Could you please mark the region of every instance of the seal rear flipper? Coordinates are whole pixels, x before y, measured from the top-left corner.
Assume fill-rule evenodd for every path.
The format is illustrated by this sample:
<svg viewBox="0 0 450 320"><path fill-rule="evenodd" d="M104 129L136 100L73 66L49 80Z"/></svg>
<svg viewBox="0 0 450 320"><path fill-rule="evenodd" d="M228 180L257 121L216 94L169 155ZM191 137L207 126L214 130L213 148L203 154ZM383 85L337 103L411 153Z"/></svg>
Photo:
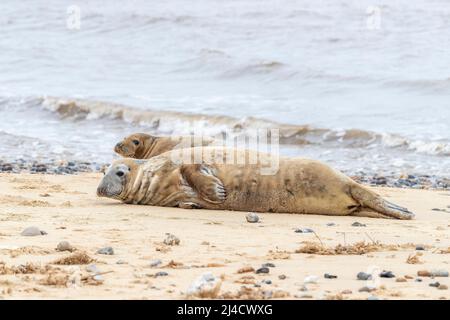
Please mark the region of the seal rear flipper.
<svg viewBox="0 0 450 320"><path fill-rule="evenodd" d="M350 186L350 192L352 197L357 201L364 207L371 209L379 213L388 217L393 218L407 220L414 218L414 214L407 209L392 203L384 199L377 194L357 184ZM360 209L363 210L363 208Z"/></svg>
<svg viewBox="0 0 450 320"><path fill-rule="evenodd" d="M223 203L226 199L227 194L224 186L221 180L215 176L213 167L209 165L205 164L188 164L190 165L183 164L180 169L180 172L182 176L186 181L198 194L202 199L208 202L215 204Z"/></svg>

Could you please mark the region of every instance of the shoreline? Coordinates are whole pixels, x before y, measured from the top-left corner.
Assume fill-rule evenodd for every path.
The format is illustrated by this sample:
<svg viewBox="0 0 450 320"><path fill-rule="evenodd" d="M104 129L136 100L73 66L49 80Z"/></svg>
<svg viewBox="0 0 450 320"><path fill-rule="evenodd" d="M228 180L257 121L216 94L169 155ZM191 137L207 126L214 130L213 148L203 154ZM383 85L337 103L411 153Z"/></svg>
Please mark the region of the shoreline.
<svg viewBox="0 0 450 320"><path fill-rule="evenodd" d="M186 209L128 205L109 199L95 197L95 190L101 177L100 173L82 173L73 175L26 174L0 173L0 299L185 299L188 289L197 278L209 273L221 283L216 299L450 299L449 277L430 277L417 275L420 270L450 270L448 259L450 247L450 192L441 190L421 190L378 187L372 189L391 201L407 207L417 215L414 220L395 220L338 216L260 213L261 223L248 223L245 218L247 212ZM359 272L375 272L376 282L356 280ZM22 232L32 225L45 232L36 236L22 236ZM61 241L68 241L75 251L59 251L55 249ZM168 233L175 235L180 241L176 246L164 243ZM113 255L99 254L98 249L112 247ZM377 277L383 270L393 272L394 278ZM268 273L255 273L265 264L269 264ZM315 233L300 233L295 230L311 228ZM325 277L325 272L338 277L330 279ZM438 281L440 288L434 287Z"/></svg>
<svg viewBox="0 0 450 320"><path fill-rule="evenodd" d="M384 174L365 172L350 172L342 171L347 175L356 181L363 184L374 187L408 188L415 189L438 190L450 190L450 177L443 177L434 175L412 174L408 173L402 174ZM77 161L57 161L49 162L27 161L22 159L14 162L6 162L0 159L0 173L10 173L19 174L23 173L40 174L51 174L62 175L86 173L98 173L110 165L107 163L85 162Z"/></svg>

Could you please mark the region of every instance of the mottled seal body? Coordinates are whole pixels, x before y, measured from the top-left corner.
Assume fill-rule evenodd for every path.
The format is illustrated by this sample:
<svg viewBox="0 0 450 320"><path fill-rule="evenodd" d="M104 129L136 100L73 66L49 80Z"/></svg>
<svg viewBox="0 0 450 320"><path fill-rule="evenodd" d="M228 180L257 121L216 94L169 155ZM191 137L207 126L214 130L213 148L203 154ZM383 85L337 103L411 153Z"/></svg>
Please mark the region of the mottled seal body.
<svg viewBox="0 0 450 320"><path fill-rule="evenodd" d="M113 198L127 203L159 206L247 211L335 215L349 215L384 218L411 219L414 215L406 209L386 201L378 195L341 173L318 161L300 158L278 158L278 171L272 175L261 175L261 168L271 156L246 150L208 148L190 148L204 157L201 163L192 164L176 160L177 150L171 151L147 160L122 159L113 163L97 188L97 195ZM235 158L247 159L245 164L227 163L226 158L231 155ZM258 157L258 164L248 164L248 159Z"/></svg>
<svg viewBox="0 0 450 320"><path fill-rule="evenodd" d="M136 133L126 137L115 145L114 150L115 152L124 157L139 159L150 159L150 158L175 149L185 148L206 146L210 145L214 142L213 138L205 136L173 136L167 137L155 136L143 133Z"/></svg>

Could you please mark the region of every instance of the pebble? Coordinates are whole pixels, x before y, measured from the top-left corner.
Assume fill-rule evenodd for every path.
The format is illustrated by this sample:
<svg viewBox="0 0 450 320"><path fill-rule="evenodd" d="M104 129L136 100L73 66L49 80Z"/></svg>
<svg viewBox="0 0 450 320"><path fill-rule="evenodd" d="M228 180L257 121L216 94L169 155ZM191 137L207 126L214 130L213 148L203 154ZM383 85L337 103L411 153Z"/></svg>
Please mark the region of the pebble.
<svg viewBox="0 0 450 320"><path fill-rule="evenodd" d="M378 275L382 278L393 278L396 276L390 271L383 271Z"/></svg>
<svg viewBox="0 0 450 320"><path fill-rule="evenodd" d="M354 292L350 291L352 290L346 289L342 291L341 290L341 294L351 294Z"/></svg>
<svg viewBox="0 0 450 320"><path fill-rule="evenodd" d="M163 242L164 242L164 244L171 246L179 245L180 243L180 242L179 238L172 234L168 233L166 233L166 237Z"/></svg>
<svg viewBox="0 0 450 320"><path fill-rule="evenodd" d="M308 228L305 228L301 229L299 228L295 230L295 233L311 233L315 232L313 230Z"/></svg>
<svg viewBox="0 0 450 320"><path fill-rule="evenodd" d="M324 276L324 278L329 279L336 279L337 277L336 275L332 275L332 274L325 273Z"/></svg>
<svg viewBox="0 0 450 320"><path fill-rule="evenodd" d="M372 279L372 275L364 272L359 272L357 275L357 280L370 280Z"/></svg>
<svg viewBox="0 0 450 320"><path fill-rule="evenodd" d="M68 241L62 241L58 243L56 250L59 251L72 251L73 249L72 247Z"/></svg>
<svg viewBox="0 0 450 320"><path fill-rule="evenodd" d="M268 279L267 280L263 280L263 284L264 283L268 285L272 284L272 281Z"/></svg>
<svg viewBox="0 0 450 320"><path fill-rule="evenodd" d="M162 265L162 261L160 259L156 259L151 261L150 262L150 267L156 267L160 265L161 263Z"/></svg>
<svg viewBox="0 0 450 320"><path fill-rule="evenodd" d="M359 222L355 222L350 226L357 227L366 227L366 224L364 224Z"/></svg>
<svg viewBox="0 0 450 320"><path fill-rule="evenodd" d="M102 282L104 281L104 277L103 279L102 275L96 275L92 277L94 278L93 279L96 281Z"/></svg>
<svg viewBox="0 0 450 320"><path fill-rule="evenodd" d="M361 288L357 291L362 292L371 292L375 290L376 290L376 288L371 286L366 286Z"/></svg>
<svg viewBox="0 0 450 320"><path fill-rule="evenodd" d="M446 285L440 284L442 285L439 285L438 289L441 290L448 290L448 286Z"/></svg>
<svg viewBox="0 0 450 320"><path fill-rule="evenodd" d="M425 277L447 277L449 276L449 272L445 270L434 270L430 271L426 270L419 270L417 273L418 276Z"/></svg>
<svg viewBox="0 0 450 320"><path fill-rule="evenodd" d="M418 278L414 280L416 281L414 282L422 282L422 279Z"/></svg>
<svg viewBox="0 0 450 320"><path fill-rule="evenodd" d="M300 291L304 292L308 291L307 287L304 285L303 284L299 290Z"/></svg>
<svg viewBox="0 0 450 320"><path fill-rule="evenodd" d="M434 287L438 288L440 285L440 283L438 282L433 282L435 283L430 283L429 285L430 287Z"/></svg>
<svg viewBox="0 0 450 320"><path fill-rule="evenodd" d="M396 277L396 282L407 282L407 280L405 278L401 277L397 278Z"/></svg>
<svg viewBox="0 0 450 320"><path fill-rule="evenodd" d="M262 267L256 270L256 274L266 273L264 274L266 274L270 272L270 269L267 267Z"/></svg>
<svg viewBox="0 0 450 320"><path fill-rule="evenodd" d="M416 250L420 251L425 250L424 246L421 245L417 245L415 249Z"/></svg>
<svg viewBox="0 0 450 320"><path fill-rule="evenodd" d="M190 296L205 297L214 298L218 293L220 289L221 283L220 279L216 278L212 273L205 273L198 278L191 284L187 290L187 295Z"/></svg>
<svg viewBox="0 0 450 320"><path fill-rule="evenodd" d="M255 213L251 212L246 215L246 218L247 222L252 223L258 223L259 221L259 216Z"/></svg>
<svg viewBox="0 0 450 320"><path fill-rule="evenodd" d="M35 236L46 235L47 233L47 232L40 230L38 227L32 226L25 229L21 232L21 236Z"/></svg>
<svg viewBox="0 0 450 320"><path fill-rule="evenodd" d="M334 226L337 224L333 223L327 223L326 226Z"/></svg>
<svg viewBox="0 0 450 320"><path fill-rule="evenodd" d="M115 263L120 265L124 264L128 264L128 262L124 260L119 260Z"/></svg>
<svg viewBox="0 0 450 320"><path fill-rule="evenodd" d="M282 274L283 275L279 275L278 278L281 280L285 280L287 278L286 275Z"/></svg>
<svg viewBox="0 0 450 320"><path fill-rule="evenodd" d="M275 268L275 264L271 263L265 263L261 265L263 266L261 267L266 267Z"/></svg>
<svg viewBox="0 0 450 320"><path fill-rule="evenodd" d="M303 284L310 284L308 283L316 284L319 279L319 277L314 275L309 276L305 277L303 282L305 283Z"/></svg>
<svg viewBox="0 0 450 320"><path fill-rule="evenodd" d="M114 251L112 247L106 247L99 249L97 252L97 254L109 255L113 255L114 253Z"/></svg>
<svg viewBox="0 0 450 320"><path fill-rule="evenodd" d="M88 265L86 268L86 272L87 271L91 273L96 273L94 274L100 273L100 271L95 264L90 264L92 265Z"/></svg>
<svg viewBox="0 0 450 320"><path fill-rule="evenodd" d="M155 275L155 277L159 277L168 276L168 273L163 271L159 271L161 272L157 272Z"/></svg>

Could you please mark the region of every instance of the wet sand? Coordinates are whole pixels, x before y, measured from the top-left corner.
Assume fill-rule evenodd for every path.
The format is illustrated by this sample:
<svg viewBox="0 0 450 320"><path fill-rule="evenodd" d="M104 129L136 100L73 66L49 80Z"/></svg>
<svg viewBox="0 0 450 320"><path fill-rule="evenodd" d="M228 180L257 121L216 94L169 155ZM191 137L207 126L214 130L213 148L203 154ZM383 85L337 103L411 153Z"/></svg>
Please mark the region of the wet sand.
<svg viewBox="0 0 450 320"><path fill-rule="evenodd" d="M259 214L261 223L248 223L245 218L246 212L213 211L126 205L113 200L96 197L95 190L102 174L90 173L74 175L8 174L2 173L0 177L0 299L184 299L189 285L202 274L211 272L222 284L215 298L363 299L370 297L382 299L450 299L450 291L444 287L450 285L449 277L417 277L418 270L450 270L450 191L384 188L374 188L391 201L407 207L416 213L416 219L409 221L311 215ZM319 247L330 253L343 253L336 249L337 245L350 246L363 241L370 246L369 252L358 254L336 254L296 253L300 248ZM384 270L393 272L395 278L381 278L370 281L356 280L357 272L372 272L376 274ZM59 265L55 263L58 259L81 254L95 261L85 264ZM274 263L268 274L238 273L239 269L248 266L256 270L264 263ZM29 226L36 226L48 234L38 236L22 236L21 232ZM179 245L171 246L163 243L167 232L181 239ZM68 241L76 250L72 252L54 250L60 241ZM98 254L96 250L109 246L115 250L113 255ZM305 276L318 276L317 283L304 284ZM315 233L295 233L296 228L311 228ZM364 286L377 287L371 292L358 292ZM324 279L324 273L336 275L337 279ZM437 281L442 285L440 289L428 285ZM162 263L154 268L149 265L157 259ZM356 221L367 226L351 226ZM416 251L417 245L424 246L424 250ZM397 282L396 278L404 278L407 282Z"/></svg>

